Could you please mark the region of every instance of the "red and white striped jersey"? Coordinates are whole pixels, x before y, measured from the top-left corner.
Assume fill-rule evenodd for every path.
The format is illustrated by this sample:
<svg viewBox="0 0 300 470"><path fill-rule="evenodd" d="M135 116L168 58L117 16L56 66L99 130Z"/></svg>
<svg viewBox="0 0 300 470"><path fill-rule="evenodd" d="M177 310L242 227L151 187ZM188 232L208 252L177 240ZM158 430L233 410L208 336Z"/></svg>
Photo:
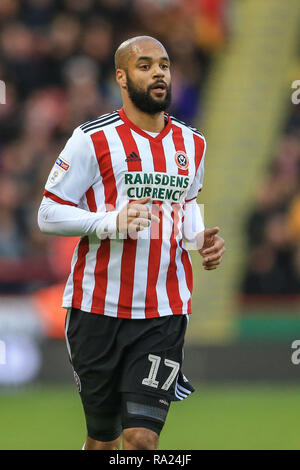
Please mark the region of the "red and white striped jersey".
<svg viewBox="0 0 300 470"><path fill-rule="evenodd" d="M119 211L130 201L150 196L149 210L160 218L160 224L152 222L150 226L137 234L136 238L107 238L100 240L95 236L82 236L75 250L71 264L71 272L66 284L63 300L63 308L74 307L88 312L129 319L143 319L168 315L190 314L193 283L191 259L182 237L185 203L195 198L202 187L204 171L205 140L200 132L165 113L166 125L162 132L153 137L133 124L121 109L77 127L56 162L46 184L44 195L59 203L73 205L92 212Z"/></svg>

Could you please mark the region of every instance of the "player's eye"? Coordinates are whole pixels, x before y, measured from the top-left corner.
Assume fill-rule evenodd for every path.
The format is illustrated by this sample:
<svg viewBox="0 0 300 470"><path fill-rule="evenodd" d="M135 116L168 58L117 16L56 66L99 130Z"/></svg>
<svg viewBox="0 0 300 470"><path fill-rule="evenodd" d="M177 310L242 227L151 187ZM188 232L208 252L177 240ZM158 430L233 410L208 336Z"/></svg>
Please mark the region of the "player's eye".
<svg viewBox="0 0 300 470"><path fill-rule="evenodd" d="M139 66L141 67L140 68L145 70L149 69L149 65L147 64L143 64Z"/></svg>

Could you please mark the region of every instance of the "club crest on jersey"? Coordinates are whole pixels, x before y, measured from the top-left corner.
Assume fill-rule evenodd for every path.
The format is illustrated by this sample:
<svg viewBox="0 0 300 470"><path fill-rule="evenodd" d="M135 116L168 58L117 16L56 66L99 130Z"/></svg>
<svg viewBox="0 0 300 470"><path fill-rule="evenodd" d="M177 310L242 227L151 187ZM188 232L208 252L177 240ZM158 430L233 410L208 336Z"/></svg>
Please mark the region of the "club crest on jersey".
<svg viewBox="0 0 300 470"><path fill-rule="evenodd" d="M177 166L181 169L186 170L189 166L189 160L187 154L183 151L177 151L175 155L175 161Z"/></svg>

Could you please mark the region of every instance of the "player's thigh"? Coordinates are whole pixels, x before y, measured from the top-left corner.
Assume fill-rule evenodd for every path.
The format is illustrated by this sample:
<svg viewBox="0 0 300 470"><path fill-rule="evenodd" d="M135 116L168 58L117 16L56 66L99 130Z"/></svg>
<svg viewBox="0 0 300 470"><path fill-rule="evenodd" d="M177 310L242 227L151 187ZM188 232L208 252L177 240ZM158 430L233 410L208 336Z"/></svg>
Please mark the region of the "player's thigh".
<svg viewBox="0 0 300 470"><path fill-rule="evenodd" d="M82 402L85 414L88 436L95 440L107 442L118 438L121 432L121 396L119 392L120 383L122 351L116 347L119 325L118 320L86 312L76 309L72 309L66 322L66 340L77 386Z"/></svg>
<svg viewBox="0 0 300 470"><path fill-rule="evenodd" d="M183 360L183 353L184 339L187 323L187 319L184 315L172 316L140 321L140 325L136 325L132 324L132 331L136 328L140 330L139 335L128 353L124 364L121 387L122 392L134 393L144 395L152 395L158 398L158 400L164 400L168 405L170 401L176 400L176 391L178 379L180 374Z"/></svg>

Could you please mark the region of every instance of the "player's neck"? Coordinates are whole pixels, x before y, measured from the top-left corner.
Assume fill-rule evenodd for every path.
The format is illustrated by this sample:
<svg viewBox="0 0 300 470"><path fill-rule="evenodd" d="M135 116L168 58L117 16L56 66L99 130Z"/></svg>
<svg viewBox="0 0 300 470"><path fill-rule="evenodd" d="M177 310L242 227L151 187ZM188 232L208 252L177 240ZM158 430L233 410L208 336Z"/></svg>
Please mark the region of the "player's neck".
<svg viewBox="0 0 300 470"><path fill-rule="evenodd" d="M137 108L130 102L125 102L123 106L124 111L129 120L135 124L138 128L151 132L156 132L161 133L165 126L164 111L160 112L154 115L149 114L142 111Z"/></svg>

